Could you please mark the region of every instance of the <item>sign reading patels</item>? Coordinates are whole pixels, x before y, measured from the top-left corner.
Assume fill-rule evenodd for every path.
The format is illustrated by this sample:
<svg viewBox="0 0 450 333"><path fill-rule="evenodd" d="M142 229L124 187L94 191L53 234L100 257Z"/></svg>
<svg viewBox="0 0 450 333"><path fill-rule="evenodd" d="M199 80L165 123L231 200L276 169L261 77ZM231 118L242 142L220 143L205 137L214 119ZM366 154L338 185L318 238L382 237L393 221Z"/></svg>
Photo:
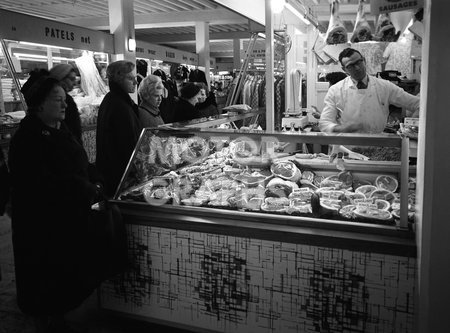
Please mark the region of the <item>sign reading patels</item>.
<svg viewBox="0 0 450 333"><path fill-rule="evenodd" d="M423 7L424 0L370 0L371 9L371 13L374 15L385 13L400 11L415 10Z"/></svg>
<svg viewBox="0 0 450 333"><path fill-rule="evenodd" d="M114 53L114 47L113 36L107 33L66 24L59 22L13 12L0 9L0 34L1 38L20 41L24 41L71 48L84 50Z"/></svg>

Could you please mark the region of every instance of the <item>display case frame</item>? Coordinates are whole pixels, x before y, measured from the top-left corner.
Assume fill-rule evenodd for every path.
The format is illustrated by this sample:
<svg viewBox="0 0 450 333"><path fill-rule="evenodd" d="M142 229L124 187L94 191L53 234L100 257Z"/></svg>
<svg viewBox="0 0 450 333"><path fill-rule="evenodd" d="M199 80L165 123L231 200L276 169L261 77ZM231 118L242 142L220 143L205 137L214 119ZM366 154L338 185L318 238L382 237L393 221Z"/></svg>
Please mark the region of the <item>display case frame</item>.
<svg viewBox="0 0 450 333"><path fill-rule="evenodd" d="M198 207L167 204L153 207L145 202L136 202L125 200L120 200L120 195L125 191L126 181L130 175L131 166L139 154L139 148L144 142L146 135L173 136L180 138L197 137L210 140L214 138L224 140L234 140L242 137L259 142L263 145L277 140L281 142L315 144L357 145L391 147L401 148L401 161L390 162L370 161L356 161L349 164L356 173L398 173L400 184L408 184L408 177L415 172L415 168L409 166L409 140L395 135L384 134L380 135L341 134L309 133L300 134L267 132L255 133L232 130L227 131L212 129L166 129L146 128L142 132L113 200L126 210L134 209L160 214L170 212L171 217L180 221L189 215L196 221L196 216L204 219L225 221L234 220L244 221L250 223L256 223L260 226L270 224L280 226L280 225L308 228L320 228L325 230L346 231L383 235L389 237L409 238L413 235L408 224L408 187L400 192L400 223L395 225L388 225L352 222L336 219L330 220L316 217L283 215L241 211L220 208ZM331 172L336 170L336 165L327 163L322 163L322 168ZM144 185L140 184L136 188Z"/></svg>

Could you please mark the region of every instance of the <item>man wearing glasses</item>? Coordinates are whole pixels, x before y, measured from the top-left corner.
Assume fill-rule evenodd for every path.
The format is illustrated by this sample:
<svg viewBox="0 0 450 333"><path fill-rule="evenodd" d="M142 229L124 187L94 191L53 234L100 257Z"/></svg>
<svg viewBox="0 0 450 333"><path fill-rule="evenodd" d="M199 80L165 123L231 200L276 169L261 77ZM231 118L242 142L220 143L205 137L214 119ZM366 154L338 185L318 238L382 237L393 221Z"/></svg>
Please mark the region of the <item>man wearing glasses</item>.
<svg viewBox="0 0 450 333"><path fill-rule="evenodd" d="M321 115L319 123L319 127L322 132L337 132L382 133L387 123L389 112L389 105L391 104L411 110L409 116L418 116L420 106L420 102L419 98L406 92L401 88L386 80L367 75L365 58L357 50L350 48L346 48L340 53L339 58L343 70L348 76L348 77L329 88L324 101L325 106Z"/></svg>

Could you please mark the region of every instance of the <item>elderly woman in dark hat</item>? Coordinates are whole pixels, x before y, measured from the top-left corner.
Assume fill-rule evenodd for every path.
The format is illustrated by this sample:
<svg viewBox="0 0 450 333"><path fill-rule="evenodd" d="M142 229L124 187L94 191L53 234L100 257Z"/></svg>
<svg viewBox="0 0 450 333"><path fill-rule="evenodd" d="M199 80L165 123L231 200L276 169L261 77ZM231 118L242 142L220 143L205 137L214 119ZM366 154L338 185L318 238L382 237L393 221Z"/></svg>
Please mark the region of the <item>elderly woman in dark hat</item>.
<svg viewBox="0 0 450 333"><path fill-rule="evenodd" d="M66 93L57 79L43 76L26 90L25 97L29 108L26 116L22 121L11 141L8 160L11 179L11 193L13 244L15 262L17 297L19 308L25 313L35 318L37 332L68 332L63 315L76 308L89 296L98 285L95 256L89 245L90 206L99 198L99 186L90 181L88 174L88 159L85 151L66 126L64 122L67 108Z"/></svg>
<svg viewBox="0 0 450 333"><path fill-rule="evenodd" d="M141 81L138 92L140 98L139 111L139 116L141 123L143 127L157 127L160 125L165 124L161 116L159 108L160 104L164 95L165 89L162 82L161 77L154 75L150 74Z"/></svg>
<svg viewBox="0 0 450 333"><path fill-rule="evenodd" d="M187 121L201 117L200 113L198 111L194 106L198 103L201 92L200 93L201 88L197 85L193 83L187 83L183 85L180 91L180 97L174 107L174 112L175 116L174 122L180 122Z"/></svg>

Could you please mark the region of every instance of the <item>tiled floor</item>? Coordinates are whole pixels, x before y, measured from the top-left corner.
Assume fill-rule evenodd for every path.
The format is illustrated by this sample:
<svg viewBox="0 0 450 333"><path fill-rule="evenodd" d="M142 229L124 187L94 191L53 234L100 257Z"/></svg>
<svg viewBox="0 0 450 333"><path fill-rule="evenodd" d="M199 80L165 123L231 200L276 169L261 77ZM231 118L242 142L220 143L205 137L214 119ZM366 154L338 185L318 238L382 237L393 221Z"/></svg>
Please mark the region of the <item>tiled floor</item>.
<svg viewBox="0 0 450 333"><path fill-rule="evenodd" d="M2 277L0 281L0 333L34 333L33 319L21 313L17 306L16 301L14 277L14 266L13 253L11 239L11 226L10 219L5 216L0 216L0 266ZM98 309L96 305L96 296L94 293L83 305L83 306L69 314L67 318L70 325L88 333L137 333L146 332L189 333L189 331L182 330L171 327L154 324L123 318L119 316L104 312Z"/></svg>

